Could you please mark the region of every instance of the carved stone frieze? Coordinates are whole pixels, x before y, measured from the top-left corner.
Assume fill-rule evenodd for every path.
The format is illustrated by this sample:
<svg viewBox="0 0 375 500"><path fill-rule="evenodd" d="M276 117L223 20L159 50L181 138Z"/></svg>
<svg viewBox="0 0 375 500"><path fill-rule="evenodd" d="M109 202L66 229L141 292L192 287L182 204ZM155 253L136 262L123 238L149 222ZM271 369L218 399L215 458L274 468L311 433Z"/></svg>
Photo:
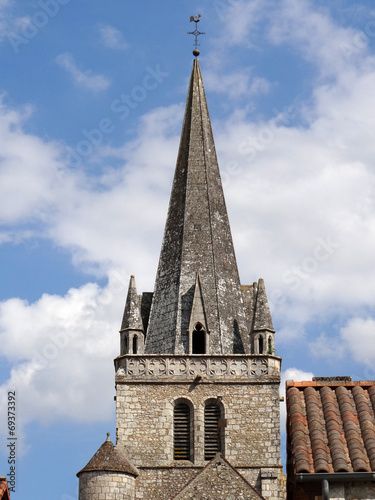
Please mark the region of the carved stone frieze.
<svg viewBox="0 0 375 500"><path fill-rule="evenodd" d="M273 356L248 355L240 356L205 356L153 355L125 355L115 359L116 381L127 380L154 380L167 379L193 381L197 376L209 380L253 380L271 378L276 381L280 376L280 359Z"/></svg>

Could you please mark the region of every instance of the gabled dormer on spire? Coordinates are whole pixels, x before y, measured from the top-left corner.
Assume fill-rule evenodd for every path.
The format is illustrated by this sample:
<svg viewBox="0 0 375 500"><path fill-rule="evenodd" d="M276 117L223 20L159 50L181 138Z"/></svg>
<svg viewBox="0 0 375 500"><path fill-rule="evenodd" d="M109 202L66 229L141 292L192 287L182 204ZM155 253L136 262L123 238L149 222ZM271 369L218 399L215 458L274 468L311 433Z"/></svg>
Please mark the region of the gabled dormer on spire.
<svg viewBox="0 0 375 500"><path fill-rule="evenodd" d="M208 328L205 310L202 289L200 281L199 273L197 273L192 304L191 308L189 328L188 330L189 336L189 354L206 354L209 350L209 330Z"/></svg>
<svg viewBox="0 0 375 500"><path fill-rule="evenodd" d="M144 330L141 316L140 297L138 296L135 281L135 277L132 275L130 279L128 291L120 333L120 355L129 354L143 354L144 350Z"/></svg>
<svg viewBox="0 0 375 500"><path fill-rule="evenodd" d="M192 349L189 339L191 314L196 287L196 277L199 272L199 284L204 302L205 317L210 329L210 341L206 354L231 354L250 353L249 327L246 323L246 315L219 170L209 115L200 68L199 61L195 58L191 77L179 150L159 264L146 339L146 352L150 354L188 354Z"/></svg>

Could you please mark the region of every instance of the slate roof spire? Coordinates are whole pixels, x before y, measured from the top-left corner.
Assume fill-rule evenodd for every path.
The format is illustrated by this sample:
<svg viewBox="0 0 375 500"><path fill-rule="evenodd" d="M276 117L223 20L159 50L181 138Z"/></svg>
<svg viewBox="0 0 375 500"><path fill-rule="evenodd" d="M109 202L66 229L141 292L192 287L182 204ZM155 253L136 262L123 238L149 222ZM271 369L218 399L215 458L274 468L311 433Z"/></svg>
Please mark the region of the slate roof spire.
<svg viewBox="0 0 375 500"><path fill-rule="evenodd" d="M198 273L204 305L204 312L209 330L209 354L250 353L249 327L246 323L246 314L221 181L210 120L199 62L194 59L177 162L157 274L146 339L146 353L165 354L187 354L192 351L189 342L189 330L196 279Z"/></svg>

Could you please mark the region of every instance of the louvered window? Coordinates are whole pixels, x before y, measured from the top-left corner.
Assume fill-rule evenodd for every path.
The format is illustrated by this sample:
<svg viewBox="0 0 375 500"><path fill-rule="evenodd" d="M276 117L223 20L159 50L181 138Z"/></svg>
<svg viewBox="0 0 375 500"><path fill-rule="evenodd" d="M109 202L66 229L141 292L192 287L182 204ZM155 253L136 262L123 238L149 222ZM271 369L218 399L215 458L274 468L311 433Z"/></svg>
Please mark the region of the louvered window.
<svg viewBox="0 0 375 500"><path fill-rule="evenodd" d="M174 460L190 460L190 408L185 404L181 403L176 405L174 409Z"/></svg>
<svg viewBox="0 0 375 500"><path fill-rule="evenodd" d="M214 457L216 453L221 451L221 438L219 426L220 412L220 407L216 404L210 404L205 405L204 417L204 421L205 445L204 449L205 453L205 460L210 460Z"/></svg>

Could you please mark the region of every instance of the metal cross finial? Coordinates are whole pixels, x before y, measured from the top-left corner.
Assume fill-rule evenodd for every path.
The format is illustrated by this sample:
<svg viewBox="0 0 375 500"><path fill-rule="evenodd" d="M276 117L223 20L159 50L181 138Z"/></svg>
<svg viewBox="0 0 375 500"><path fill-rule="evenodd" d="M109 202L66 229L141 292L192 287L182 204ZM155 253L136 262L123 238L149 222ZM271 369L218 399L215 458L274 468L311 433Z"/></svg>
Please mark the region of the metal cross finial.
<svg viewBox="0 0 375 500"><path fill-rule="evenodd" d="M195 30L191 32L188 32L188 34L191 34L195 36L195 40L194 42L195 48L193 51L193 55L196 57L198 57L200 53L200 51L198 49L198 44L199 46L198 40L198 36L206 33L204 32L200 32L197 27L200 20L201 15L199 13L197 17L191 16L190 18L190 22L194 21L195 23Z"/></svg>

